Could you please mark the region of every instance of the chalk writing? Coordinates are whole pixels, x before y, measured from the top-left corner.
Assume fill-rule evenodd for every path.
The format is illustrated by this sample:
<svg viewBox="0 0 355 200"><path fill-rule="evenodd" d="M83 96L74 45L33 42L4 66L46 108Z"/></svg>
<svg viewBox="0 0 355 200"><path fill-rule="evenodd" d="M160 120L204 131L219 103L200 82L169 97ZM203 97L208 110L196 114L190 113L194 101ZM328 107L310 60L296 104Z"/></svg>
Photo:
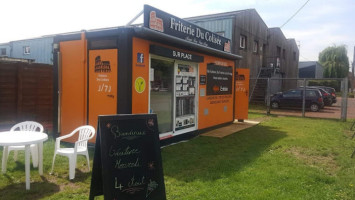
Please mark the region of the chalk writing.
<svg viewBox="0 0 355 200"><path fill-rule="evenodd" d="M151 192L155 190L158 186L157 182L150 180L150 184L149 182L146 193L146 197L148 197L151 193Z"/></svg>
<svg viewBox="0 0 355 200"><path fill-rule="evenodd" d="M145 181L145 176L143 176L143 177L139 179L135 179L135 176L133 176L130 181L129 181L127 185L130 187L137 186L141 186L146 184Z"/></svg>
<svg viewBox="0 0 355 200"><path fill-rule="evenodd" d="M141 166L139 160L139 158L137 158L135 162L125 162L127 163L122 162L122 160L120 159L116 160L115 164L115 168L118 169L134 168L137 168Z"/></svg>
<svg viewBox="0 0 355 200"><path fill-rule="evenodd" d="M137 131L131 130L128 132L120 132L119 128L117 127L119 126L112 126L111 131L112 135L113 133L114 139L117 139L121 137L130 136L143 136L147 134L143 131Z"/></svg>
<svg viewBox="0 0 355 200"><path fill-rule="evenodd" d="M135 149L130 147L131 146L127 146L125 149L118 148L120 149L115 149L113 145L111 145L109 152L109 156L112 157L128 156L129 155L138 154L140 153L139 149Z"/></svg>
<svg viewBox="0 0 355 200"><path fill-rule="evenodd" d="M117 177L115 177L115 189L120 189L121 191L123 187L121 183L118 185Z"/></svg>

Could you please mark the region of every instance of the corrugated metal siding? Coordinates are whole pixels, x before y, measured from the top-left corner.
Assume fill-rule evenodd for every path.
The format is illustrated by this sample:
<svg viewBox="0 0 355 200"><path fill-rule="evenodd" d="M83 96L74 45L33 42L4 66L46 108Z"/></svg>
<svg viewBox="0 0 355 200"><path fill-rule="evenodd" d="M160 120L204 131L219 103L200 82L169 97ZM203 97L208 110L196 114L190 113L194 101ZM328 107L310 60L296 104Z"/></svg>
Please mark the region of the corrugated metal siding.
<svg viewBox="0 0 355 200"><path fill-rule="evenodd" d="M11 57L17 58L34 59L36 63L53 64L53 56L52 52L53 38L51 37L48 37L44 38L39 38L26 40L16 41L11 42L12 44L12 48ZM24 54L24 47L29 45L30 49L30 54Z"/></svg>
<svg viewBox="0 0 355 200"><path fill-rule="evenodd" d="M201 21L190 21L193 23L201 27L213 32L225 32L224 38L225 37L232 40L233 22L234 21L230 18L228 19L220 19Z"/></svg>
<svg viewBox="0 0 355 200"><path fill-rule="evenodd" d="M316 65L311 65L313 66L306 67L299 69L299 78L316 78L316 69L315 71Z"/></svg>

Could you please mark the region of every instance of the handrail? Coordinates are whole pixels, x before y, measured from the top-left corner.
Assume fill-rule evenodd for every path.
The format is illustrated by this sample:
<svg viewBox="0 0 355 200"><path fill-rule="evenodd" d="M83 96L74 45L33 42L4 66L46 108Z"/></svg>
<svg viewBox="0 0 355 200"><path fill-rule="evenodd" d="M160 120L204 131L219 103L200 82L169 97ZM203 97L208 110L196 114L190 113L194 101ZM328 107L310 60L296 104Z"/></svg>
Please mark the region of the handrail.
<svg viewBox="0 0 355 200"><path fill-rule="evenodd" d="M249 100L249 104L250 102L252 97L256 86L257 84L257 82L260 77L261 72L263 68L264 67L261 67L258 73L257 80L256 78L255 83L252 90L250 94Z"/></svg>

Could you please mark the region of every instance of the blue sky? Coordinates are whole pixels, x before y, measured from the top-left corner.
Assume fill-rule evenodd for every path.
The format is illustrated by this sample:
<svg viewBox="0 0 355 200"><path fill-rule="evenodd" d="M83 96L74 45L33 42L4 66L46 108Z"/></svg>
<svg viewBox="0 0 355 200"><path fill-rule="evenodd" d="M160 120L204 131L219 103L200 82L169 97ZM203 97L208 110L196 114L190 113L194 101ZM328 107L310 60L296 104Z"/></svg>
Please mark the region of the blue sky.
<svg viewBox="0 0 355 200"><path fill-rule="evenodd" d="M181 18L246 9L255 8L267 25L269 27L279 27L287 21L307 0L300 0L296 1L286 0L181 0L177 1L149 0L131 0L127 1L111 0L63 0L59 1L49 0L9 0L1 3L2 7L1 11L3 18L0 31L0 43L52 34L76 31L125 25L129 21L142 10L145 3L158 8ZM355 0L310 0L306 6L290 21L281 29L287 38L294 38L300 46L300 60L318 60L318 53L328 46L346 44L350 63L352 63L355 40L355 26L353 22L355 18Z"/></svg>

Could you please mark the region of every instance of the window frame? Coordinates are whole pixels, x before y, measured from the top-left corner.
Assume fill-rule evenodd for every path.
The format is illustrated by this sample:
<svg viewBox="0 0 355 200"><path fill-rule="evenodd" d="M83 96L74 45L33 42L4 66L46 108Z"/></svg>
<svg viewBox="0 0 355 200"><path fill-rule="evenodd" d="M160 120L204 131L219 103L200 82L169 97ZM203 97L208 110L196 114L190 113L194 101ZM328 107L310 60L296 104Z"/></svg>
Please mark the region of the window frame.
<svg viewBox="0 0 355 200"><path fill-rule="evenodd" d="M240 46L239 44L240 49L247 49L247 45L246 47L247 41L247 37L246 36L241 34L240 37Z"/></svg>
<svg viewBox="0 0 355 200"><path fill-rule="evenodd" d="M31 53L31 51L30 46L25 46L24 45L23 50L24 55L30 55Z"/></svg>
<svg viewBox="0 0 355 200"><path fill-rule="evenodd" d="M298 90L290 90L288 91L287 91L283 93L283 97L288 98L298 98L302 96L302 91Z"/></svg>
<svg viewBox="0 0 355 200"><path fill-rule="evenodd" d="M253 47L253 53L258 54L259 52L259 42L256 40L254 40Z"/></svg>
<svg viewBox="0 0 355 200"><path fill-rule="evenodd" d="M5 48L0 48L0 56L6 56L7 54L7 49Z"/></svg>

